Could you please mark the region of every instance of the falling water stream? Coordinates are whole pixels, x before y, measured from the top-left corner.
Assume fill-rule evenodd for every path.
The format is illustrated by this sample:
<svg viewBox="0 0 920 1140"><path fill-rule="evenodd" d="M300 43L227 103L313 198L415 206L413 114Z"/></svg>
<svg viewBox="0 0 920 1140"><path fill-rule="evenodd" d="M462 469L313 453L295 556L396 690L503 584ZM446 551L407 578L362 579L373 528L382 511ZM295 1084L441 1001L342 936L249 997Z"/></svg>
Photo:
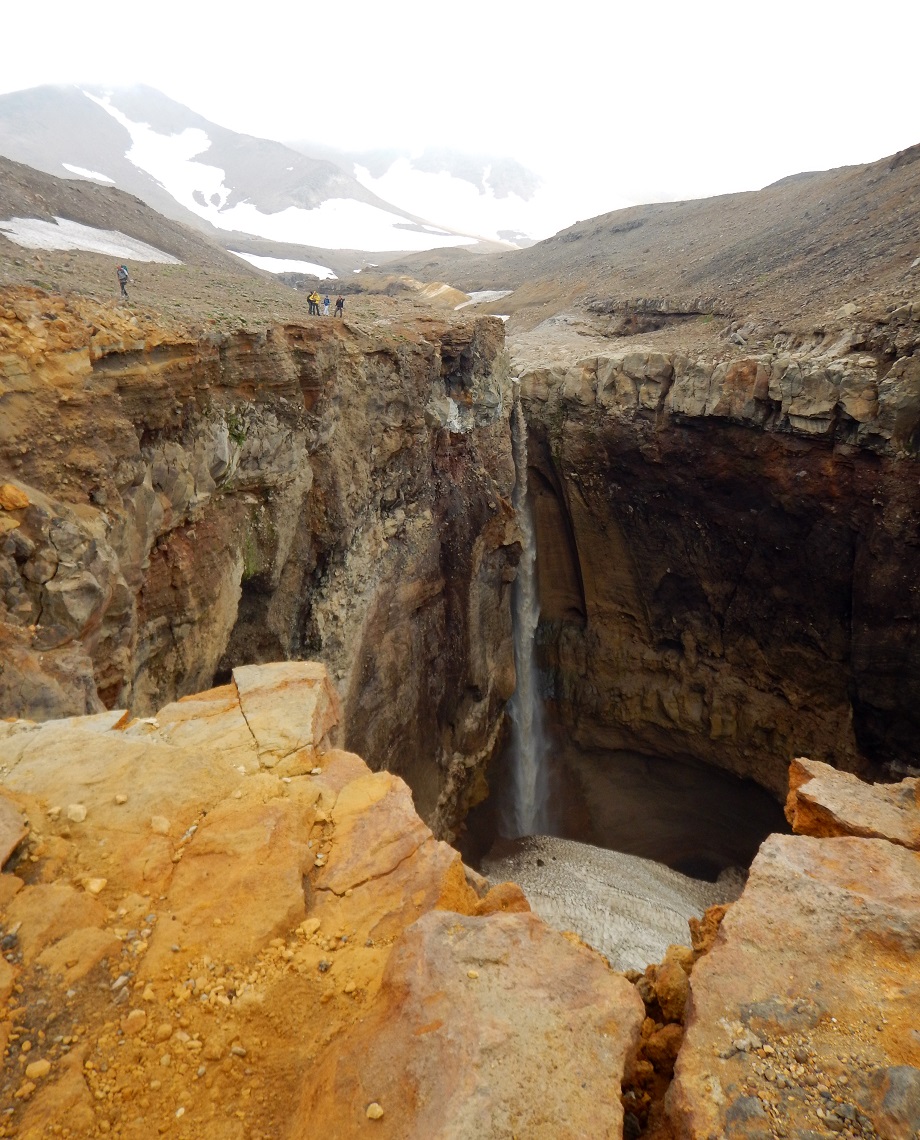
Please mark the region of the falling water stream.
<svg viewBox="0 0 920 1140"><path fill-rule="evenodd" d="M511 419L513 455L516 475L513 502L522 537L523 550L513 593L513 627L514 655L517 678L516 689L509 706L511 722L511 802L507 809L504 830L509 838L546 833L548 829L548 804L547 743L543 721L543 712L535 654L535 638L539 617L539 602L536 571L536 541L528 489L527 466L527 427L517 386Z"/></svg>

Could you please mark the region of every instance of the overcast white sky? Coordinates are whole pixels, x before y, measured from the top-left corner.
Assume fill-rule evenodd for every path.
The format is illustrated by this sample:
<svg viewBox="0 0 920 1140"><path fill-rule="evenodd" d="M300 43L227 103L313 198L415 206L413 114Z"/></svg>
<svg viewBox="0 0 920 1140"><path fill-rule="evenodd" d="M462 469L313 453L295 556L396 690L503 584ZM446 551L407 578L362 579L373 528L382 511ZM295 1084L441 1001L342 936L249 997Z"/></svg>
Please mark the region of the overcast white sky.
<svg viewBox="0 0 920 1140"><path fill-rule="evenodd" d="M159 0L158 4L105 0L44 0L41 6L7 5L1 21L5 46L0 91L51 83L150 84L224 126L282 140L299 137L344 147L436 144L513 156L549 180L573 206L573 220L634 202L755 189L793 172L870 161L920 141L920 106L913 55L920 38L920 4L879 0L871 6L798 0L752 5L739 0L617 5L601 0L567 0L542 7L531 0L403 0L396 4L372 0L267 0L243 8L185 0Z"/></svg>

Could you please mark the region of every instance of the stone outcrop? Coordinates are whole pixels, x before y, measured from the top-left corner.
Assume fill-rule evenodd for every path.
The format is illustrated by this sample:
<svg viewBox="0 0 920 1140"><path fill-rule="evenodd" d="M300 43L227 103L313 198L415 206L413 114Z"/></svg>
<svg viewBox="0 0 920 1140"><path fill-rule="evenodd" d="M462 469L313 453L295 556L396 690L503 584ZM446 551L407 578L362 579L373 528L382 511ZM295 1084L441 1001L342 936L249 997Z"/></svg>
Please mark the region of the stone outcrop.
<svg viewBox="0 0 920 1140"><path fill-rule="evenodd" d="M705 940L709 947L690 975L685 1037L665 1100L667 1120L653 1136L763 1140L777 1136L819 1137L832 1134L888 1140L913 1140L920 1128L920 1042L915 1025L920 999L920 853L903 846L904 833L916 833L920 812L912 785L893 791L861 785L854 777L799 759L789 773L795 826L801 832L814 825L816 835L770 836L755 859L744 893ZM854 837L847 829L876 833L877 838Z"/></svg>
<svg viewBox="0 0 920 1140"><path fill-rule="evenodd" d="M773 350L746 357L736 346L709 360L630 343L627 348L579 359L571 353L541 367L532 348L517 363L530 429L530 482L537 530L542 663L554 678L553 710L565 733L581 747L695 758L753 778L781 798L790 756L803 753L846 770L881 774L886 762L913 763L920 705L920 596L909 560L920 518L917 466L920 396L919 303L886 313L829 321L826 331L803 343L777 335Z"/></svg>
<svg viewBox="0 0 920 1140"><path fill-rule="evenodd" d="M491 752L513 682L508 591L519 549L509 497L513 480L499 320L418 315L407 323L341 321L279 326L262 333L210 334L76 297L65 299L23 289L7 289L0 299L0 621L0 712L43 718L128 707L138 714L210 685L244 663L315 656L329 664L345 705L349 747L359 748L373 766L405 774L424 815L446 835L481 790L475 773Z"/></svg>
<svg viewBox="0 0 920 1140"><path fill-rule="evenodd" d="M598 955L546 928L511 884L491 889L420 821L404 781L328 744L340 707L326 670L309 662L238 668L229 684L167 705L152 716L135 720L117 711L44 723L0 721L1 786L29 819L30 833L0 877L0 1046L5 1052L0 1089L0 1135L26 1140L116 1134L139 1140L165 1133L189 1140L248 1140L314 1135L318 1118L329 1135L345 1137L371 1127L388 1137L619 1136L622 1117L618 1084L638 1041L642 1003L626 980L612 973Z"/></svg>
<svg viewBox="0 0 920 1140"><path fill-rule="evenodd" d="M786 814L794 832L818 837L851 836L885 839L920 852L920 780L912 778L893 784L868 786L850 774L840 772L828 765L805 758L796 758L790 766L789 794L786 803Z"/></svg>
<svg viewBox="0 0 920 1140"><path fill-rule="evenodd" d="M343 1138L365 1134L365 1104L385 1105L380 1135L408 1140L514 1136L545 1138L620 1137L624 1112L609 1074L622 1073L627 1056L635 1051L643 1009L636 993L624 978L615 976L594 952L571 944L531 914L497 915L487 921L432 910L408 930L392 953L384 973L378 1009L333 1045L307 1085L293 1136L312 1137L318 1121L336 1121L335 1134Z"/></svg>

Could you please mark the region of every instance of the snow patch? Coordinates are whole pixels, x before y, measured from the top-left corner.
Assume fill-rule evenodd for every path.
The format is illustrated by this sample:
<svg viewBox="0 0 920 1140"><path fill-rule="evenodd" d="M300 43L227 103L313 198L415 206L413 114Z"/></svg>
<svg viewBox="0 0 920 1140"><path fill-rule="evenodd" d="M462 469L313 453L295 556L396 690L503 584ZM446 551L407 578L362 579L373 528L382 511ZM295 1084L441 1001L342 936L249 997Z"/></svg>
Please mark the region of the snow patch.
<svg viewBox="0 0 920 1140"><path fill-rule="evenodd" d="M82 177L96 181L114 185L116 181L104 174L74 165L67 163L62 163L62 166L67 170Z"/></svg>
<svg viewBox="0 0 920 1140"><path fill-rule="evenodd" d="M177 258L121 232L113 230L102 230L59 217L53 221L15 217L5 221L0 221L0 231L14 243L26 248L52 250L79 250L95 252L136 261L166 264L182 264Z"/></svg>
<svg viewBox="0 0 920 1140"><path fill-rule="evenodd" d="M290 272L308 274L322 279L337 280L335 272L329 268L303 260L287 259L256 255L233 250L229 251L258 268L277 274Z"/></svg>
<svg viewBox="0 0 920 1140"><path fill-rule="evenodd" d="M481 290L468 293L470 299L455 306L455 310L463 309L469 305L489 303L502 298L511 294L514 290Z"/></svg>

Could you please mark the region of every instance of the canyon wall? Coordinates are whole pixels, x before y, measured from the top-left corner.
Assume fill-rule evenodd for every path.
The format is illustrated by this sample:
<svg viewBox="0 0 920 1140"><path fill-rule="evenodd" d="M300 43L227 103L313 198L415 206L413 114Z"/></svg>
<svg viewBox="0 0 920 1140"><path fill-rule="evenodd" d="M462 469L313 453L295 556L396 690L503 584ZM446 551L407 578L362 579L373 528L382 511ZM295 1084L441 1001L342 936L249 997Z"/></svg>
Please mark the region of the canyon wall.
<svg viewBox="0 0 920 1140"><path fill-rule="evenodd" d="M139 715L226 677L236 664L313 656L327 663L344 703L349 746L410 781L420 811L440 833L448 834L477 788L475 767L491 750L514 679L510 632L510 585L519 551L510 495L513 479L501 322L491 318L321 321L218 336L83 299L20 289L5 291L0 302L0 532L0 714L46 718L127 706Z"/></svg>
<svg viewBox="0 0 920 1140"><path fill-rule="evenodd" d="M616 351L550 367L518 361L530 429L530 478L538 538L542 662L554 679L553 712L581 749L622 750L700 760L751 778L781 796L790 757L800 752L852 771L879 771L882 765L915 764L920 716L920 591L914 570L920 518L920 375L920 303L845 322L794 345L781 338L755 356L729 348L708 359L619 340Z"/></svg>

